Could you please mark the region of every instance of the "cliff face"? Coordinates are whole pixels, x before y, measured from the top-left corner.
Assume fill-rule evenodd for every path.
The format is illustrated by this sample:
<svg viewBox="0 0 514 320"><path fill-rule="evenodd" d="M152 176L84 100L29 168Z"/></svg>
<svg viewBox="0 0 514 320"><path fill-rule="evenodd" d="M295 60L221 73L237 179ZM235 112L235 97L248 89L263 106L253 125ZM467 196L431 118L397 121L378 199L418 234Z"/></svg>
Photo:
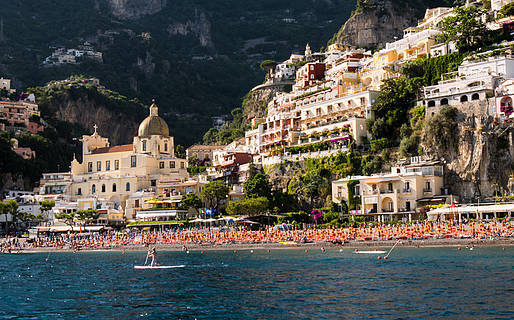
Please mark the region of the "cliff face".
<svg viewBox="0 0 514 320"><path fill-rule="evenodd" d="M407 4L401 9L394 5L392 0L376 0L375 9L370 9L354 14L343 26L337 35L336 42L341 44L358 46L363 47L383 47L386 43L392 41L395 37L402 38L404 29L415 24L417 20L414 11L411 6Z"/></svg>
<svg viewBox="0 0 514 320"><path fill-rule="evenodd" d="M252 118L261 118L265 117L266 113L266 109L268 104L273 98L277 93L286 91L286 87L290 87L290 84L284 84L286 85L261 86L257 86L261 89L255 89L249 93L245 100L243 104L244 110L243 109L244 121L249 124Z"/></svg>
<svg viewBox="0 0 514 320"><path fill-rule="evenodd" d="M459 107L457 114L455 133L453 137L449 138L453 147L445 148L442 143L432 143L424 145L425 152L431 157L444 158L446 165L446 183L455 194L459 194L464 201L472 200L479 196L494 196L496 191L507 190L507 186L512 164L513 147L512 142L512 133L509 127L496 124L493 117L483 113L495 101L482 101L478 103L470 103Z"/></svg>
<svg viewBox="0 0 514 320"><path fill-rule="evenodd" d="M422 18L426 9L442 6L451 6L453 1L441 0L369 0L365 1L358 1L357 9L356 13L351 16L336 35L335 42L346 45L350 45L362 47L383 47L388 42L392 42L396 36L400 40L403 36L403 30L408 27L416 25L418 20ZM359 9L359 2L365 3Z"/></svg>
<svg viewBox="0 0 514 320"><path fill-rule="evenodd" d="M203 12L199 14L195 14L194 18L182 23L174 23L167 26L167 31L170 36L177 36L175 35L187 36L191 35L198 39L202 47L214 48L214 45L212 40L211 29L211 24L207 17Z"/></svg>
<svg viewBox="0 0 514 320"><path fill-rule="evenodd" d="M140 120L123 113L110 110L105 106L97 101L91 100L86 96L75 98L66 93L59 101L55 101L53 105L56 109L55 116L57 119L79 125L87 131L92 132L93 125L97 125L99 134L110 139L111 145L116 145L130 143L132 142L132 138L136 135Z"/></svg>
<svg viewBox="0 0 514 320"><path fill-rule="evenodd" d="M151 15L160 12L167 4L167 0L106 0L107 4L111 10L111 14L121 19L136 19L146 15Z"/></svg>

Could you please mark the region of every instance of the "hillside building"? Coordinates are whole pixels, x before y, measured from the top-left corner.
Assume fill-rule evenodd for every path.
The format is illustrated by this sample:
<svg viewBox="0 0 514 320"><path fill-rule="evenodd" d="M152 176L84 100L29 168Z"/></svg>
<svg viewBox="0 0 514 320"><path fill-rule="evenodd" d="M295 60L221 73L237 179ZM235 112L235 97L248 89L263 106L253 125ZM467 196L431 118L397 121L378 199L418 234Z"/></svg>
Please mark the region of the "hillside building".
<svg viewBox="0 0 514 320"><path fill-rule="evenodd" d="M32 102L26 101L0 101L0 121L6 125L6 129L11 130L27 130L31 128L36 130L36 132L40 130L40 125L39 125L31 120L31 116L40 116L38 105Z"/></svg>
<svg viewBox="0 0 514 320"><path fill-rule="evenodd" d="M496 11L501 10L502 7L510 3L514 2L514 0L491 0L491 10Z"/></svg>
<svg viewBox="0 0 514 320"><path fill-rule="evenodd" d="M355 197L351 200L359 202L355 209L350 211L351 215L368 217L380 222L401 219L410 221L419 218L424 219L424 214L417 209L428 204L434 204L445 203L450 196L448 190L444 188L442 164L436 161L428 162L421 161L415 157L410 164L392 167L390 173L382 173L369 176L361 176L349 177L333 181L332 186L332 199L336 202L344 201L349 204L350 197Z"/></svg>
<svg viewBox="0 0 514 320"><path fill-rule="evenodd" d="M186 149L186 158L188 161L193 158L198 159L202 165L207 164L211 164L214 157L214 152L222 150L225 146L213 145L194 145Z"/></svg>
<svg viewBox="0 0 514 320"><path fill-rule="evenodd" d="M437 85L424 87L424 102L426 105L426 116L429 117L438 112L440 108L447 105L456 106L470 102L486 101L495 96L495 92L498 86L506 79L514 78L514 57L507 55L483 58L479 55L475 60L468 60L462 63L457 72L442 76L449 79L441 80ZM488 108L484 113L492 112ZM501 112L496 108L493 109L497 112ZM490 107L495 107L493 103Z"/></svg>

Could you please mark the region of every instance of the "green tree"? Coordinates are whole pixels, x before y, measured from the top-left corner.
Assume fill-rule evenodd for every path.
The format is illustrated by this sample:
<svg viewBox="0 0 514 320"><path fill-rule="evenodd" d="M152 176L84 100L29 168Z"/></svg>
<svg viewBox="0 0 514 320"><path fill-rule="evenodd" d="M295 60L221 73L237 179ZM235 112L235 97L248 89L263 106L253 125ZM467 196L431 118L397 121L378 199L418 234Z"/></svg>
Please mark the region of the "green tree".
<svg viewBox="0 0 514 320"><path fill-rule="evenodd" d="M390 145L389 139L385 138L378 138L380 139L375 139L370 141L371 151L375 153L376 153L384 149L389 147Z"/></svg>
<svg viewBox="0 0 514 320"><path fill-rule="evenodd" d="M231 215L252 215L261 214L265 212L269 207L269 200L265 197L256 197L258 198L240 199L242 200L233 201L229 203L226 209L227 213Z"/></svg>
<svg viewBox="0 0 514 320"><path fill-rule="evenodd" d="M339 220L340 216L338 212L333 211L329 211L324 214L323 219L324 222L327 223L333 222L335 220Z"/></svg>
<svg viewBox="0 0 514 320"><path fill-rule="evenodd" d="M290 212L298 210L297 200L295 196L286 192L281 191L283 190L278 189L273 191L273 195L272 200L270 206L275 210L279 212Z"/></svg>
<svg viewBox="0 0 514 320"><path fill-rule="evenodd" d="M417 94L422 84L422 80L418 78L409 79L404 77L393 79L389 79L384 81L381 87L381 91L374 107L375 117L375 121L369 121L371 134L375 138L388 138L392 140L397 139L399 129L403 123L407 122L408 111L414 104L417 98Z"/></svg>
<svg viewBox="0 0 514 320"><path fill-rule="evenodd" d="M265 60L260 64L260 68L268 73L268 74L272 72L276 66L277 64L277 62L273 60Z"/></svg>
<svg viewBox="0 0 514 320"><path fill-rule="evenodd" d="M514 15L514 2L512 2L510 3L505 5L500 9L499 13L501 17L505 17L512 16Z"/></svg>
<svg viewBox="0 0 514 320"><path fill-rule="evenodd" d="M18 210L18 203L14 200L10 200L5 202L0 202L0 216L4 216L5 224L5 231L9 233L9 217L11 218L13 222L17 221L20 215L20 213Z"/></svg>
<svg viewBox="0 0 514 320"><path fill-rule="evenodd" d="M303 196L309 200L312 207L315 203L319 203L320 199L325 199L330 192L330 182L331 174L330 170L323 168L316 168L316 169L307 171L305 175L301 178L302 184L302 190Z"/></svg>
<svg viewBox="0 0 514 320"><path fill-rule="evenodd" d="M432 146L437 157L444 157L450 152L455 152L458 146L458 127L456 126L458 111L454 106L444 106L438 113L431 117L425 123L423 133L423 143L427 146Z"/></svg>
<svg viewBox="0 0 514 320"><path fill-rule="evenodd" d="M48 213L55 205L55 201L53 200L44 200L39 202L41 212L43 212L44 213L46 217L48 217Z"/></svg>
<svg viewBox="0 0 514 320"><path fill-rule="evenodd" d="M446 43L454 41L461 53L472 51L480 47L486 41L488 34L487 26L482 21L483 10L473 6L467 7L456 7L454 10L455 15L445 18L439 25L443 32L438 38Z"/></svg>
<svg viewBox="0 0 514 320"><path fill-rule="evenodd" d="M218 208L219 202L227 197L230 190L229 186L225 184L225 182L218 180L207 183L200 193L200 197L205 201L208 202L211 207Z"/></svg>
<svg viewBox="0 0 514 320"><path fill-rule="evenodd" d="M404 137L401 141L399 148L399 152L401 156L417 156L421 138L417 133Z"/></svg>
<svg viewBox="0 0 514 320"><path fill-rule="evenodd" d="M76 215L76 212L72 212L66 213L68 212L62 212L64 213L56 214L54 218L64 221L64 223L70 226L71 226L74 224L74 220Z"/></svg>
<svg viewBox="0 0 514 320"><path fill-rule="evenodd" d="M200 198L194 193L189 193L185 195L184 195L181 200L181 205L184 209L188 210L186 209L193 208L198 214L198 208L202 208L203 204Z"/></svg>
<svg viewBox="0 0 514 320"><path fill-rule="evenodd" d="M97 210L80 210L75 212L75 214L74 218L78 220L83 222L84 226L91 223L99 218L99 214Z"/></svg>
<svg viewBox="0 0 514 320"><path fill-rule="evenodd" d="M185 149L182 145L178 144L175 148L175 156L178 158L185 159L186 157L186 153Z"/></svg>
<svg viewBox="0 0 514 320"><path fill-rule="evenodd" d="M268 176L262 173L257 173L252 177L245 182L244 187L244 193L247 198L252 198L265 197L268 199L272 199L272 189L269 181Z"/></svg>

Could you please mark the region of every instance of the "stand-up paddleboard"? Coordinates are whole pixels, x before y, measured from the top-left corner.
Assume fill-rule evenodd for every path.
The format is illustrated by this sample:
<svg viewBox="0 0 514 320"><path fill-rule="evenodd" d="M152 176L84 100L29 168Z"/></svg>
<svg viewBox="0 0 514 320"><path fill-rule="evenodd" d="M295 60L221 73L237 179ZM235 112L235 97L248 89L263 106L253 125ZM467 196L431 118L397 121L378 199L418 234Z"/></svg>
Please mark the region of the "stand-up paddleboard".
<svg viewBox="0 0 514 320"><path fill-rule="evenodd" d="M149 265L137 265L133 267L135 268L133 269L163 269L178 268L182 268L186 266L184 265L172 265L174 266L158 265L153 266Z"/></svg>
<svg viewBox="0 0 514 320"><path fill-rule="evenodd" d="M374 250L370 251L355 251L355 253L360 254L381 254L386 253L386 251L380 250Z"/></svg>

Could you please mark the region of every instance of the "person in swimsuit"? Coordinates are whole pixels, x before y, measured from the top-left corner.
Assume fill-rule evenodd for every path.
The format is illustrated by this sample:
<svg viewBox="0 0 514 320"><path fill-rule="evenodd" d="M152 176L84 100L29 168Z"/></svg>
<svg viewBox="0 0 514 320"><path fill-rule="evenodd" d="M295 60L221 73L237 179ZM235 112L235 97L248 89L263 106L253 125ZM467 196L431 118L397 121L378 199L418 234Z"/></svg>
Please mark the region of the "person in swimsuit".
<svg viewBox="0 0 514 320"><path fill-rule="evenodd" d="M145 266L149 258L151 258L151 261L150 266L155 266L156 264L156 249L157 248L153 247L148 251L145 263Z"/></svg>

